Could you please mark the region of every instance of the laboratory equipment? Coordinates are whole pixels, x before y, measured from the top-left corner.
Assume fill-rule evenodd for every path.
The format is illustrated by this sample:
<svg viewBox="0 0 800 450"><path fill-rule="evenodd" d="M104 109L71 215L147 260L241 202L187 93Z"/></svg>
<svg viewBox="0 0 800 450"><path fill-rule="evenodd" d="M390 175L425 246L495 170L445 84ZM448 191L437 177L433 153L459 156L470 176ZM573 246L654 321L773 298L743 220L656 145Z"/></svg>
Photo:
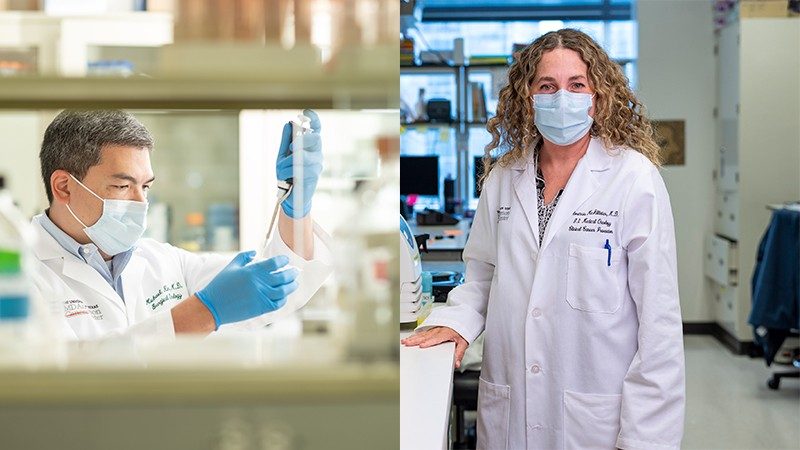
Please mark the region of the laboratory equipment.
<svg viewBox="0 0 800 450"><path fill-rule="evenodd" d="M334 234L334 259L337 288L337 301L341 306L341 320L337 321L337 335L344 339L343 345L348 357L360 360L386 360L397 361L399 350L397 343L398 298L400 263L397 221L398 214L394 202L399 197L399 142L395 136L377 138L377 145L381 160L380 177L362 181L354 185L352 210L361 213L359 220L345 222Z"/></svg>
<svg viewBox="0 0 800 450"><path fill-rule="evenodd" d="M206 244L205 217L203 213L193 212L186 215L185 220L185 226L182 233L182 237L179 246L184 249L189 251L196 252L202 251L207 249Z"/></svg>
<svg viewBox="0 0 800 450"><path fill-rule="evenodd" d="M266 237L264 243L261 248L259 256L263 256L265 249L271 238L281 204L289 197L294 188L293 181L294 177L283 180L278 180L277 185L278 199L275 204L268 228ZM292 120L292 140L293 148L303 148L302 143L303 136L311 131L311 122L310 118L300 113L296 120ZM294 162L294 174L302 179L302 158L296 158ZM302 186L300 186L298 194L295 198L295 202L301 202L295 209L302 210Z"/></svg>
<svg viewBox="0 0 800 450"><path fill-rule="evenodd" d="M417 319L417 325L420 326L428 316L432 309L434 300L433 289L433 273L424 270L421 275L421 288L422 293L420 301L420 307Z"/></svg>
<svg viewBox="0 0 800 450"><path fill-rule="evenodd" d="M5 189L5 179L0 175L0 367L11 367L32 368L60 363L65 355L63 341L59 341L57 333L58 327L54 324L40 292L32 290L31 250L35 239L30 226L15 205L10 194Z"/></svg>
<svg viewBox="0 0 800 450"><path fill-rule="evenodd" d="M400 215L400 233L401 237L400 264L400 323L416 323L418 318L418 314L422 305L422 282L421 259L415 238L407 222Z"/></svg>
<svg viewBox="0 0 800 450"><path fill-rule="evenodd" d="M28 279L23 269L24 240L21 231L21 219L15 210L9 194L3 190L4 179L0 177L0 234L0 335L4 343L17 342L29 339L27 335L29 331L28 322L30 314L30 288ZM3 345L3 357L7 357L10 346Z"/></svg>
<svg viewBox="0 0 800 450"><path fill-rule="evenodd" d="M416 117L416 122L427 122L428 120L427 110L425 98L425 88L419 88L418 95L418 99L415 107Z"/></svg>
<svg viewBox="0 0 800 450"><path fill-rule="evenodd" d="M455 191L455 185L456 181L450 174L444 180L444 188L445 208L445 212L451 214L456 213L456 207L460 205L460 201L456 198Z"/></svg>
<svg viewBox="0 0 800 450"><path fill-rule="evenodd" d="M434 122L449 123L453 121L451 109L451 104L450 100L442 98L435 98L428 101L426 109L427 117L430 122Z"/></svg>
<svg viewBox="0 0 800 450"><path fill-rule="evenodd" d="M205 225L205 240L207 249L216 252L234 252L238 247L237 242L238 238L237 234L238 226L238 206L231 202L220 202L209 205L207 209Z"/></svg>
<svg viewBox="0 0 800 450"><path fill-rule="evenodd" d="M460 222L456 216L443 212L427 208L423 211L419 211L416 215L416 219L417 225L430 226L456 225Z"/></svg>
<svg viewBox="0 0 800 450"><path fill-rule="evenodd" d="M420 195L435 196L439 196L439 165L438 156L401 156L400 161L400 195L410 195L415 194Z"/></svg>

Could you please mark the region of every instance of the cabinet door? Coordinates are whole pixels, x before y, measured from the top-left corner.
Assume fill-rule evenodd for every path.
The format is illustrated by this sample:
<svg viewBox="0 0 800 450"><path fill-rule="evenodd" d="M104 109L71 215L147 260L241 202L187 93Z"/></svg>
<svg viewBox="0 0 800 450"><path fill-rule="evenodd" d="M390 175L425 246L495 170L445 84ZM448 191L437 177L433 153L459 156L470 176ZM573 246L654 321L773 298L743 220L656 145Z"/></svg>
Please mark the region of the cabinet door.
<svg viewBox="0 0 800 450"><path fill-rule="evenodd" d="M738 121L734 119L720 119L720 144L718 145L717 166L718 179L717 180L717 191L724 193L736 192L738 188L739 168L738 159Z"/></svg>
<svg viewBox="0 0 800 450"><path fill-rule="evenodd" d="M739 235L739 226L738 193L734 192L721 192L717 194L716 208L715 227L716 233L734 241L738 241Z"/></svg>
<svg viewBox="0 0 800 450"><path fill-rule="evenodd" d="M740 83L739 64L739 36L740 32L738 23L733 23L720 30L717 42L717 53L718 57L717 72L717 112L718 116L717 125L717 151L715 165L717 173L717 190L721 192L731 192L736 190L738 182L739 122Z"/></svg>

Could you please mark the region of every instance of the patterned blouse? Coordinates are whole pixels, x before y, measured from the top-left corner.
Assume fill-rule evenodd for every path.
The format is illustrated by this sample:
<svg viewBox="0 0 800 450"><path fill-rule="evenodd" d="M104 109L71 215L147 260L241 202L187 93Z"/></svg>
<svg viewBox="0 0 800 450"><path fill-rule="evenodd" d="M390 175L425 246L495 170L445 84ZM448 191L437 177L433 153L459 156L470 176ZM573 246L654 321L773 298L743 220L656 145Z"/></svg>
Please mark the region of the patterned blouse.
<svg viewBox="0 0 800 450"><path fill-rule="evenodd" d="M537 159L537 170L536 181L538 197L537 206L538 213L539 239L540 247L542 244L546 228L549 221L563 192L562 188L555 197L549 204L545 204L544 197L544 193L545 181L538 163L538 157Z"/></svg>

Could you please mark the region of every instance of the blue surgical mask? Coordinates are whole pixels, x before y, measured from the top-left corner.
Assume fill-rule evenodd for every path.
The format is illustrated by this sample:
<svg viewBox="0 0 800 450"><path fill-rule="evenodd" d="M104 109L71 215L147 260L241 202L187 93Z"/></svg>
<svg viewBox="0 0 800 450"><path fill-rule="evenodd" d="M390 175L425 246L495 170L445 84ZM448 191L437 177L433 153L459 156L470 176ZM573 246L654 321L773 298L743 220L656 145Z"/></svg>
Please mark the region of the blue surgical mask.
<svg viewBox="0 0 800 450"><path fill-rule="evenodd" d="M574 143L584 136L591 127L593 120L589 115L589 110L592 105L593 94L568 92L562 89L553 94L537 94L533 95L535 115L535 125L545 139L557 145L564 146Z"/></svg>
<svg viewBox="0 0 800 450"><path fill-rule="evenodd" d="M124 200L104 199L92 191L74 177L70 175L78 184L103 202L103 211L97 222L91 226L86 226L74 213L67 204L67 209L82 226L85 233L100 250L111 256L130 250L141 237L146 228L146 221L148 206L148 202L141 202Z"/></svg>

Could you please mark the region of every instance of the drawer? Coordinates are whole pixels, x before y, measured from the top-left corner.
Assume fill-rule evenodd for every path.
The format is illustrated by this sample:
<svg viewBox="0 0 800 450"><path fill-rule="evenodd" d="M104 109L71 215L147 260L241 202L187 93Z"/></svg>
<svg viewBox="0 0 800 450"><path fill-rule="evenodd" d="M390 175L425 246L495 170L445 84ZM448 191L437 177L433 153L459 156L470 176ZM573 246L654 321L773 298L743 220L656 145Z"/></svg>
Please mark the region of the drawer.
<svg viewBox="0 0 800 450"><path fill-rule="evenodd" d="M735 335L736 331L735 326L737 314L737 301L738 287L732 286L721 286L712 281L711 285L714 309L715 321L732 334Z"/></svg>
<svg viewBox="0 0 800 450"><path fill-rule="evenodd" d="M738 193L718 193L716 204L715 227L716 233L734 241L738 240L739 222L739 216Z"/></svg>
<svg viewBox="0 0 800 450"><path fill-rule="evenodd" d="M704 256L704 274L720 286L736 286L738 282L738 260L736 248L736 243L718 235L711 235L706 238Z"/></svg>

